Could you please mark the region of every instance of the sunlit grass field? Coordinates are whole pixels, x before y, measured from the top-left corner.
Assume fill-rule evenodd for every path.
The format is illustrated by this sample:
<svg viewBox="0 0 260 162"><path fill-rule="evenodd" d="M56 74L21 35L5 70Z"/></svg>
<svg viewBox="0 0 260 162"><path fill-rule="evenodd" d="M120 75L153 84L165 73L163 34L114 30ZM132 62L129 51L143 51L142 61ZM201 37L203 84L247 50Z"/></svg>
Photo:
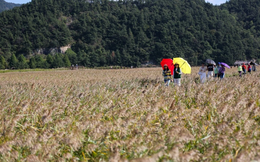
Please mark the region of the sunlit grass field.
<svg viewBox="0 0 260 162"><path fill-rule="evenodd" d="M105 161L172 161L176 162L187 161L260 161L260 72L245 75L241 78L237 76L237 68L228 69L224 81L212 80L204 84L200 84L198 78L198 67L194 67L191 75L182 75L182 87L176 87L172 84L168 87L164 86L161 68L151 68L116 70L59 70L0 73L0 161Z"/></svg>

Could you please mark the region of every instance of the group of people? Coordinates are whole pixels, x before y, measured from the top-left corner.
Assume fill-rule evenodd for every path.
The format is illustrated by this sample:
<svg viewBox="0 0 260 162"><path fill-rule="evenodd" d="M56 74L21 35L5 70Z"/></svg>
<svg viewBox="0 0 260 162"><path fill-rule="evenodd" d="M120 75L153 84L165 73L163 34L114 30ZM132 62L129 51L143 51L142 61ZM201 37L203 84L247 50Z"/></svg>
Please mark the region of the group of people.
<svg viewBox="0 0 260 162"><path fill-rule="evenodd" d="M181 68L180 68L178 63L177 62L174 66L173 73L173 79L174 85L181 86L181 77L182 73ZM163 72L164 80L166 86L170 86L169 85L172 80L172 75L171 71L166 63L163 68Z"/></svg>
<svg viewBox="0 0 260 162"><path fill-rule="evenodd" d="M225 66L222 64L217 65L209 64L208 64L206 68L205 64L202 64L201 68L199 70L200 79L201 83L205 83L207 79L210 79L214 77L217 78L223 79L225 75L225 70L226 72ZM205 73L208 71L208 74Z"/></svg>
<svg viewBox="0 0 260 162"><path fill-rule="evenodd" d="M74 64L72 64L70 69L73 70L77 70L79 68L77 63L74 67Z"/></svg>
<svg viewBox="0 0 260 162"><path fill-rule="evenodd" d="M240 77L242 77L242 73L245 74L246 74L246 71L248 71L248 73L251 73L251 71L256 71L256 66L254 65L251 66L249 62L247 68L244 62L241 66L241 64L239 65L238 66L238 72Z"/></svg>
<svg viewBox="0 0 260 162"><path fill-rule="evenodd" d="M208 79L214 78L213 77L222 79L225 77L225 73L226 69L225 70L225 65L221 64L218 65L208 64L206 67L205 64L202 64L202 65L199 70L198 74L200 75L200 79L201 83L205 83ZM173 77L172 79L172 75L171 71L167 65L166 63L164 66L163 71L164 81L166 86L170 86L169 85L172 80L173 79L174 85L181 86L181 77L182 73L181 68L180 68L178 63L176 63L174 67L173 73ZM246 66L244 63L243 65L239 65L238 68L239 76L242 77L242 71L245 75L247 70L249 74L252 71L256 71L256 68L254 64L251 68L251 66L249 63L247 67Z"/></svg>

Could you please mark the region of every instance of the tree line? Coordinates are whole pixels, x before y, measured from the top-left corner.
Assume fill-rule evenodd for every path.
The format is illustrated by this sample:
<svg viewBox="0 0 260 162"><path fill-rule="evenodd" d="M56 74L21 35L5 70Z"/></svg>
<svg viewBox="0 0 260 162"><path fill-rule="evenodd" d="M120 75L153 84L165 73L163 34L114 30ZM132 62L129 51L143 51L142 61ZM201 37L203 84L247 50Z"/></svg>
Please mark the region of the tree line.
<svg viewBox="0 0 260 162"><path fill-rule="evenodd" d="M70 67L71 65L71 63L69 59L67 54L56 54L54 55L50 54L46 56L47 55L37 55L28 59L24 58L26 57L22 55L19 55L17 58L15 54L14 53L8 61L7 62L3 56L0 56L0 69L7 69L5 68L14 69L26 69L31 68L29 69L41 68L45 68L45 69L49 68L53 68Z"/></svg>
<svg viewBox="0 0 260 162"><path fill-rule="evenodd" d="M23 56L29 65L31 59L41 57L45 61L44 68L55 67L58 66L47 62L47 57L52 56L54 61L57 56L64 62L65 56L73 64L78 64L83 66L92 67L113 65L126 66L138 66L142 63L152 61L157 64L164 58L182 57L188 60L191 65L197 65L203 63L208 57L217 61L224 61L229 64L233 64L235 60L256 59L260 57L260 41L259 37L260 21L260 16L258 10L260 3L256 0L232 0L220 6L215 6L203 0L131 0L107 1L109 0L94 0L89 3L84 0L32 0L32 2L9 11L5 11L0 14L0 54L6 61L9 68L12 64L11 62L13 55L22 60ZM35 55L37 49L61 47L70 44L71 48L66 54L44 55Z"/></svg>

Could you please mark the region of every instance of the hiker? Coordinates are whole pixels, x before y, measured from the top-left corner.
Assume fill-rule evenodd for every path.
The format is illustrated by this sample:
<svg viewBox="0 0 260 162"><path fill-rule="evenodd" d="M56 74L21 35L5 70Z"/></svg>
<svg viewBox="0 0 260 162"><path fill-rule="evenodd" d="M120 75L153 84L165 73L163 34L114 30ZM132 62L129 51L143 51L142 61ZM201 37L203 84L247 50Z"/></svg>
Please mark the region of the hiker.
<svg viewBox="0 0 260 162"><path fill-rule="evenodd" d="M256 64L252 65L252 71L254 71L255 73L256 69L256 65L254 65Z"/></svg>
<svg viewBox="0 0 260 162"><path fill-rule="evenodd" d="M198 74L200 75L200 79L202 84L206 82L206 73L207 69L204 64L205 63L203 63L200 69Z"/></svg>
<svg viewBox="0 0 260 162"><path fill-rule="evenodd" d="M169 84L171 80L171 73L170 69L169 69L167 64L164 65L163 74L164 78L165 86L169 86Z"/></svg>
<svg viewBox="0 0 260 162"><path fill-rule="evenodd" d="M214 68L213 64L209 64L207 65L208 75L207 76L209 79L213 77L214 69Z"/></svg>
<svg viewBox="0 0 260 162"><path fill-rule="evenodd" d="M244 62L242 66L243 74L246 74L246 66Z"/></svg>
<svg viewBox="0 0 260 162"><path fill-rule="evenodd" d="M238 72L240 77L242 77L242 68L241 64L239 65L238 66Z"/></svg>
<svg viewBox="0 0 260 162"><path fill-rule="evenodd" d="M248 73L252 74L251 73L251 66L249 62L248 64Z"/></svg>
<svg viewBox="0 0 260 162"><path fill-rule="evenodd" d="M215 65L214 66L214 75L215 73L214 77L217 78L218 77L219 67Z"/></svg>
<svg viewBox="0 0 260 162"><path fill-rule="evenodd" d="M174 81L174 85L181 86L181 76L182 72L180 68L178 63L175 63L174 68L174 73L173 77Z"/></svg>
<svg viewBox="0 0 260 162"><path fill-rule="evenodd" d="M221 66L219 69L219 75L220 79L223 79L225 75L225 67L226 66L222 65Z"/></svg>

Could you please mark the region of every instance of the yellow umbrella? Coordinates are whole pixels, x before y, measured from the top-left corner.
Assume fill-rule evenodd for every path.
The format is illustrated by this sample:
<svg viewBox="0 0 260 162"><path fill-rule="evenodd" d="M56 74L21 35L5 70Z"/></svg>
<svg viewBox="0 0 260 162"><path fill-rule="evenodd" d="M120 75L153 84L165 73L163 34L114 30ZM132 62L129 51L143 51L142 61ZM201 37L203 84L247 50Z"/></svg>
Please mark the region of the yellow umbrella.
<svg viewBox="0 0 260 162"><path fill-rule="evenodd" d="M178 63L181 70L184 74L191 74L191 67L187 61L182 58L173 58L173 62L174 64Z"/></svg>

